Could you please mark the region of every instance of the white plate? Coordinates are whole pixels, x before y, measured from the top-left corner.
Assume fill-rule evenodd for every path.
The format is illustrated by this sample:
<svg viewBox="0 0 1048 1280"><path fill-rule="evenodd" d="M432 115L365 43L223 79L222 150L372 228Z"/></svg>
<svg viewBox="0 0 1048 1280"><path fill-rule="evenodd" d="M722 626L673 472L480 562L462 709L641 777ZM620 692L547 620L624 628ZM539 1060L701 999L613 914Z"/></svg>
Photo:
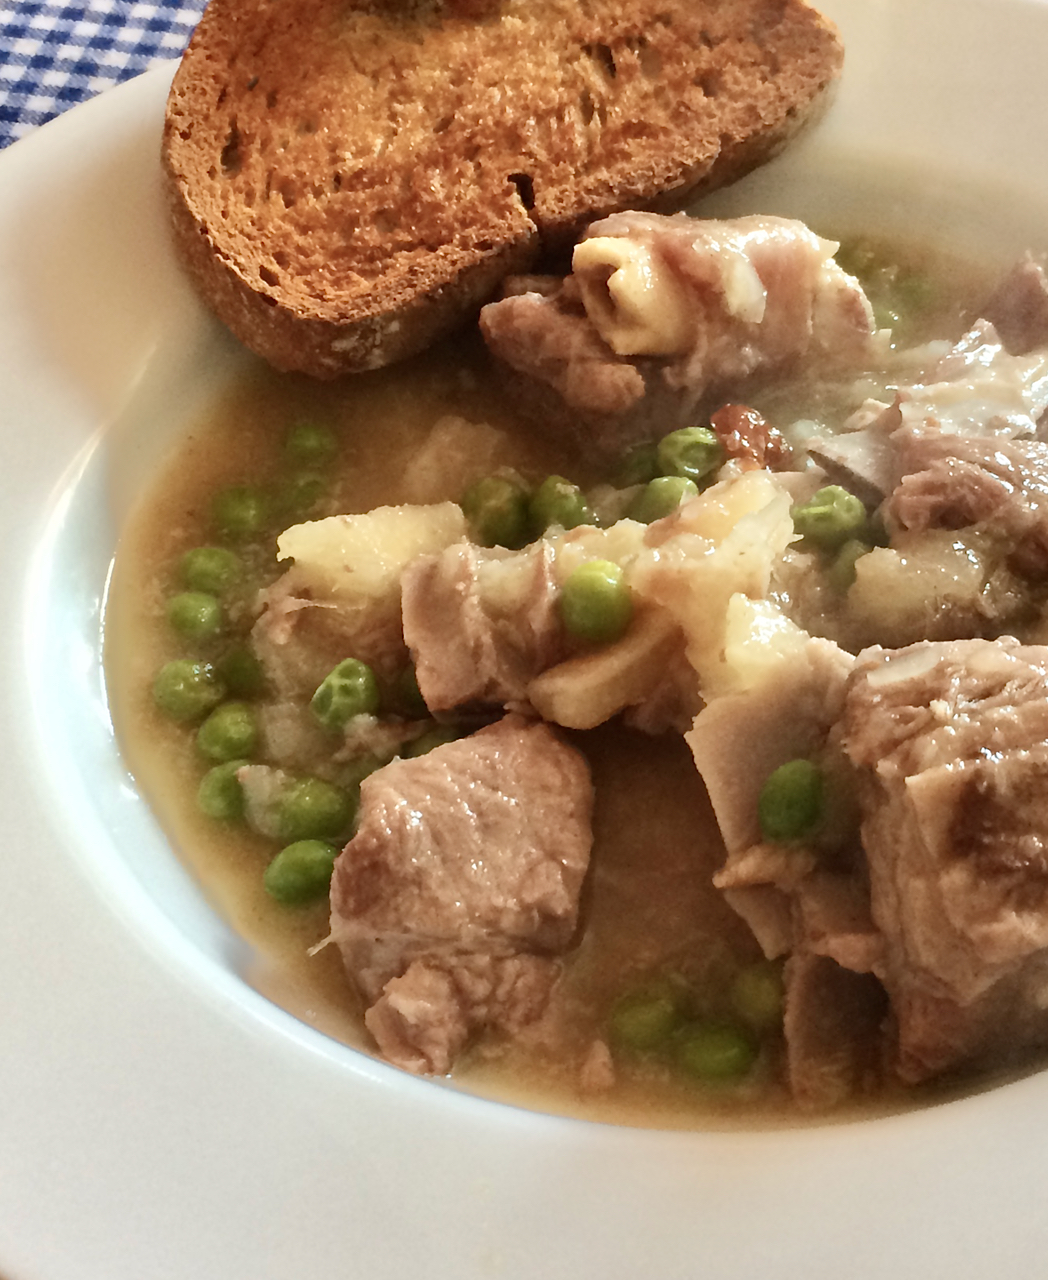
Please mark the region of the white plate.
<svg viewBox="0 0 1048 1280"><path fill-rule="evenodd" d="M77 109L0 156L0 516L5 568L0 583L0 721L7 731L0 786L0 1271L10 1280L256 1280L336 1276L465 1280L693 1280L857 1280L1040 1274L1048 1243L1042 1188L1048 1175L1048 1074L910 1116L777 1133L670 1134L618 1129L528 1114L407 1077L329 1041L268 1004L239 979L240 946L202 901L127 781L112 741L99 668L100 609L119 522L158 456L228 369L233 346L195 304L169 257L158 190L157 146L168 73L161 70ZM1043 116L1043 64L1048 53L1048 8L1033 0L826 0L850 49L843 89L820 131L723 202L824 217L871 217L897 230L921 227L1008 258L1028 242L1048 246L1048 135Z"/></svg>

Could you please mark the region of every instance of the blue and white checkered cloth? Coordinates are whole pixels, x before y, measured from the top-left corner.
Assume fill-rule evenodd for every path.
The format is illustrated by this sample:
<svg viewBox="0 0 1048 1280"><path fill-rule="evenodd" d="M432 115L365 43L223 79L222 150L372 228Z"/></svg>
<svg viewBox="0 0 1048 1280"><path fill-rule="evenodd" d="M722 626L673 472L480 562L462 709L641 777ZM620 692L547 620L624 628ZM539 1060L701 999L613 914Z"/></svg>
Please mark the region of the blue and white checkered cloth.
<svg viewBox="0 0 1048 1280"><path fill-rule="evenodd" d="M204 0L174 0L146 3L139 0L88 0L87 4L48 3L43 0L0 0L0 149L61 112L112 85L140 73L158 61L180 55L204 7Z"/></svg>

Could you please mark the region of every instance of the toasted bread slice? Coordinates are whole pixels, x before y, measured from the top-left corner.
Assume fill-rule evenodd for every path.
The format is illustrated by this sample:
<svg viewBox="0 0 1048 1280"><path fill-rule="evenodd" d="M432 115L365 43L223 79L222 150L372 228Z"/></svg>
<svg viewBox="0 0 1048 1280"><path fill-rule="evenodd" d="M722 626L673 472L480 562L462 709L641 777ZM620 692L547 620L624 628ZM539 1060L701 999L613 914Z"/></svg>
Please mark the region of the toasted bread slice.
<svg viewBox="0 0 1048 1280"><path fill-rule="evenodd" d="M835 29L802 0L503 0L498 9L477 13L478 0L301 0L211 0L176 75L168 103L163 154L177 243L201 292L236 335L277 367L327 377L386 364L419 350L475 312L507 273L521 271L595 217L631 207L669 207L693 192L732 181L774 153L812 112L839 71L843 54Z"/></svg>

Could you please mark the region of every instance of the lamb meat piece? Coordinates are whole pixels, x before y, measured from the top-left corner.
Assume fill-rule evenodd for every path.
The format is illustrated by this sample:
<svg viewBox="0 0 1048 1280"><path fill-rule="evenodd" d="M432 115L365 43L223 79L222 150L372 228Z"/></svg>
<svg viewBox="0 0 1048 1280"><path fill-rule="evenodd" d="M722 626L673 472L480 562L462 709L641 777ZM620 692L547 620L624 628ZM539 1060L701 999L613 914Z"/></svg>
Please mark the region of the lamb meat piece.
<svg viewBox="0 0 1048 1280"><path fill-rule="evenodd" d="M558 972L557 961L537 955L488 956L459 957L453 965L416 959L402 976L389 980L380 996L365 1014L365 1024L385 1059L416 1074L447 1074L476 1026L493 1025L512 1035L538 1019L545 1010Z"/></svg>
<svg viewBox="0 0 1048 1280"><path fill-rule="evenodd" d="M995 328L1011 354L1024 355L1035 348L1048 345L1048 279L1042 266L1028 253L1003 279L979 312Z"/></svg>
<svg viewBox="0 0 1048 1280"><path fill-rule="evenodd" d="M547 726L511 715L476 733L413 759L395 760L362 781L359 828L336 862L331 886L331 936L368 1005L376 1008L369 1018L382 1049L412 1070L445 1070L471 1034L485 1025L511 1031L540 1012L555 972L555 957L569 947L576 929L580 891L592 846L592 786L584 759Z"/></svg>
<svg viewBox="0 0 1048 1280"><path fill-rule="evenodd" d="M1048 650L1008 640L925 642L900 651L869 650L861 654L848 685L842 724L845 749L861 771L862 834L868 862L872 917L884 938L884 957L877 970L890 995L897 1036L896 1067L903 1080L916 1081L1005 1052L1010 1056L1048 1039L1048 1013L1043 996L1048 948Z"/></svg>
<svg viewBox="0 0 1048 1280"><path fill-rule="evenodd" d="M873 313L859 284L833 262L834 243L820 239L800 222L768 217L721 221L625 212L594 223L574 250L573 271L559 292L523 293L490 304L481 311L480 328L490 351L517 375L522 411L575 437L578 444L609 453L691 422L703 401L722 394L759 372L773 371L810 356L841 362L860 358L873 334Z"/></svg>
<svg viewBox="0 0 1048 1280"><path fill-rule="evenodd" d="M437 555L418 557L402 575L402 609L404 636L414 658L420 691L430 711L437 714L464 707L488 705L526 707L529 681L557 660L562 641L556 606L557 591L551 547L542 540L521 553L481 549L466 541L453 544ZM499 589L485 591L485 580Z"/></svg>
<svg viewBox="0 0 1048 1280"><path fill-rule="evenodd" d="M626 414L645 395L644 377L633 363L615 355L586 317L585 312L564 298L563 289L553 292L515 294L483 308L480 317L481 332L490 350L509 366L551 387L571 409L615 416Z"/></svg>
<svg viewBox="0 0 1048 1280"><path fill-rule="evenodd" d="M824 354L855 358L865 355L873 330L872 310L859 284L833 261L836 244L821 239L802 223L780 217L750 216L727 221L626 211L592 223L573 253L573 271L588 315L608 345L620 354L683 358L670 380L687 384L692 391L745 378L759 368L775 368L805 355Z"/></svg>
<svg viewBox="0 0 1048 1280"><path fill-rule="evenodd" d="M897 436L898 467L902 475L884 510L889 527L915 531L931 528L960 529L974 524L998 536L1013 547L1011 562L1016 571L1032 579L1048 578L1048 445L1034 440L1004 440L942 435L937 433L902 431Z"/></svg>
<svg viewBox="0 0 1048 1280"><path fill-rule="evenodd" d="M990 456L993 450L1017 437L1034 437L1048 405L1048 353L1010 355L990 322L980 319L947 353L918 375L922 380L899 387L892 403L869 400L851 416L840 434L810 440L806 450L833 481L845 485L869 506L877 505L910 473L923 467L908 441L941 437L944 451L951 449L948 442L979 438L985 443L971 447ZM959 459L965 446L959 442L951 455Z"/></svg>

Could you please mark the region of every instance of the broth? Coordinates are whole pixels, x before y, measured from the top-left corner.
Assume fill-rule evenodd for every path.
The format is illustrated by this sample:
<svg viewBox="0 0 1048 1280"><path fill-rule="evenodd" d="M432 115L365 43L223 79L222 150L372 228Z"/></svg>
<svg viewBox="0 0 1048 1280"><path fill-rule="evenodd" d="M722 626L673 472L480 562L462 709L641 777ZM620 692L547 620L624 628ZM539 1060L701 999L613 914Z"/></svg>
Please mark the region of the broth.
<svg viewBox="0 0 1048 1280"><path fill-rule="evenodd" d="M201 814L194 799L203 770L191 735L162 717L149 691L157 668L184 651L165 621L165 600L175 588L175 566L183 551L209 542L209 500L223 484L278 482L282 468L281 440L289 424L301 418L325 422L339 435L338 467L319 514L360 512L405 500L403 480L437 418L451 413L505 430L507 455L499 460L532 478L559 471L584 486L603 479L594 464L519 426L474 336L463 336L404 366L325 385L258 367L189 433L141 503L122 538L111 587L106 624L106 665L114 723L131 772L217 910L256 950L246 981L323 1032L367 1051L360 1009L334 946L310 952L327 934L327 903L289 910L264 892L261 873L275 849L244 825L215 822ZM780 1045L768 1039L746 1084L729 1089L701 1087L642 1057L617 1062L614 1088L584 1088L579 1073L617 995L668 970L699 991L717 991L736 968L760 955L753 937L710 882L725 853L708 802L684 741L675 735L651 738L612 724L571 738L591 763L596 790L595 841L578 942L540 1031L516 1044L482 1040L460 1060L453 1077L464 1088L546 1110L634 1124L684 1126L736 1121L765 1124L797 1121L778 1076ZM983 273L937 258L931 251L894 248L891 255L926 272L937 282L935 298L907 339L959 336L968 309L986 292ZM779 421L817 409L833 416L833 393L800 380L748 398ZM928 1091L883 1094L866 1106L896 1108L927 1098ZM263 580L278 575L276 560L256 567Z"/></svg>

